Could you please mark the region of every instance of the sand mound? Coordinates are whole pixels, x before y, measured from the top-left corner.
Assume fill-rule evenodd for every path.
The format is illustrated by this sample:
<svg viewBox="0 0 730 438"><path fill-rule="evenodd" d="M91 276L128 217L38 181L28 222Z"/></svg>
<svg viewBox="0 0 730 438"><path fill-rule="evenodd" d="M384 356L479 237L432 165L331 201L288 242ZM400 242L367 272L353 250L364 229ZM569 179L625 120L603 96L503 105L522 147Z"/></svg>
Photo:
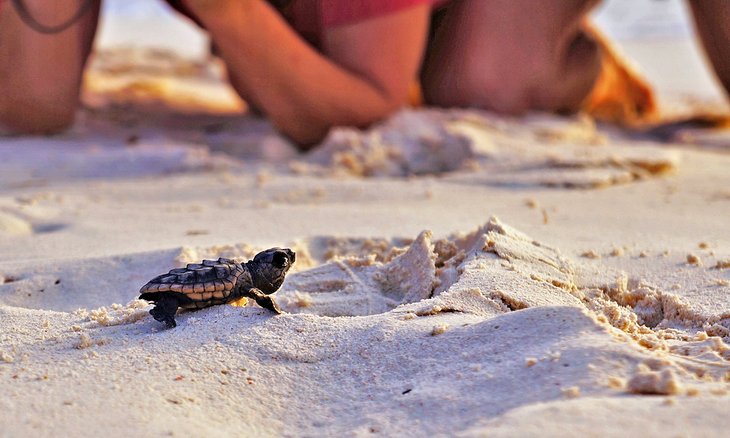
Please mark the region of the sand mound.
<svg viewBox="0 0 730 438"><path fill-rule="evenodd" d="M14 391L28 390L31 385L41 386L50 405L55 431L71 432L102 412L114 412L115 417L133 415L141 408L155 406L159 414L144 423L127 423L124 430L135 432L152 429L206 431L208 416L216 412L218 433L246 432L269 435L293 429L305 434L335 434L374 430L384 433L449 433L463 428L461 417L491 419L521 407L564 400L577 386L580 397L608 397L622 394L625 388L611 386L609 376L619 381L647 359L644 351L616 339L592 318L575 307L542 307L490 317L450 312L406 318L397 312L363 318L320 318L308 315L289 315L273 318L253 309L220 307L181 316L180 330L156 333L154 322L145 319L127 325L99 326L82 316L70 317L3 309L3 319L12 318L18 327L31 328L42 318L54 321L41 331L29 331L26 337L40 341L39 347L20 341L16 334L5 345L14 361L5 365L15 376ZM14 416L7 432L21 431L34 416L9 397L3 401L6 414ZM77 370L93 367L102 375L113 371L117 385L104 385ZM413 411L389 408L394 401L423 407ZM182 408L190 412L184 425L171 421ZM252 408L243 412L227 409L231 404L250 403ZM84 394L95 394L94 404L99 410L90 410ZM21 369L29 361L54 367ZM144 356L136 365L129 360L143 352ZM451 363L449 373L443 370L444 362ZM338 422L324 420L336 414ZM69 392L68 383L76 382Z"/></svg>
<svg viewBox="0 0 730 438"><path fill-rule="evenodd" d="M336 244L337 239L331 239L328 243L339 251L334 259L312 269L291 274L279 295L286 311L330 316L367 315L384 312L402 304L411 303L442 294L477 291L497 305L513 311L533 305L578 305L579 301L569 293L574 289L571 263L556 251L538 243L521 233L493 218L487 224L470 234L453 236L432 242L430 231L423 231L408 247L401 249L391 246L385 241L369 241L369 247L380 249L367 256L361 256L363 241L357 246L353 240L346 240L344 244ZM346 255L345 248L353 249L356 255Z"/></svg>
<svg viewBox="0 0 730 438"><path fill-rule="evenodd" d="M3 411L14 418L7 433L21 433L35 417L14 395L42 387L47 415L54 416L54 432L71 434L101 412L114 412L114 418L136 416L154 406L156 415L142 423L124 423L125 434L157 430L204 433L211 415L216 415L217 432L274 435L295 429L300 434L387 433L480 433L483 427L505 428L505 419L533 410L542 418L541 408L578 399L606 403L619 394L658 394L679 396L724 391L730 349L721 338L660 327L667 321L676 322L666 306L655 312L655 303L670 303L669 295L630 280L600 290L584 284L580 274L586 261L575 261L493 217L475 231L434 239L431 232L424 231L414 239L361 239L326 237L299 240L294 245L304 261L275 296L289 313L277 317L258 307L219 306L178 315L178 328L166 331L147 314L147 304L131 300L142 283L160 272L192 260L221 254L246 259L258 249L244 244L203 246L86 260L56 261L51 267L21 262L7 272L13 280L0 285L0 319L15 328L3 337L0 372L14 377L11 393L2 402ZM393 403L421 406L416 410L393 409ZM464 425L463 418L482 419L485 425ZM182 408L188 414L185 422L172 421ZM104 375L114 375L114 384L99 384ZM238 412L229 406L244 403L252 408Z"/></svg>
<svg viewBox="0 0 730 438"><path fill-rule="evenodd" d="M724 404L716 399L699 399L685 398L680 402L673 398L624 397L617 399L582 397L576 400L559 400L522 407L509 412L495 419L473 428L462 435L469 437L475 437L487 435L497 437L541 437L546 435L544 431L558 424L571 426L559 427L555 433L565 437L583 437L595 434L597 421L601 426L601 436L620 438L626 436L626 430L641 430L641 436L660 438L676 434L680 423L682 429L698 435L713 435L718 428L723 430L730 425L723 412ZM645 428L647 418L651 420L652 427Z"/></svg>
<svg viewBox="0 0 730 438"><path fill-rule="evenodd" d="M474 155L473 147L468 138L448 131L438 113L402 111L382 124L364 132L355 129L341 128L335 129L322 144L310 153L306 162L309 173L363 176L402 176L441 173L458 170L464 167Z"/></svg>
<svg viewBox="0 0 730 438"><path fill-rule="evenodd" d="M335 129L326 140L303 161L291 165L292 170L298 173L326 176L398 177L459 172L477 176L485 183L492 185L538 186L589 189L627 183L673 172L680 163L680 154L645 143L629 142L608 145L606 138L599 133L590 119L581 116L570 119L538 114L519 119L510 119L483 112L448 110L404 110L384 123L364 132L351 129Z"/></svg>
<svg viewBox="0 0 730 438"><path fill-rule="evenodd" d="M0 211L0 236L14 236L29 235L33 232L33 228L29 222L18 216L9 212Z"/></svg>
<svg viewBox="0 0 730 438"><path fill-rule="evenodd" d="M368 315L385 312L391 309L407 315L432 315L448 312L462 312L480 315L493 315L532 307L551 306L567 306L585 309L599 321L618 330L622 339L631 339L644 348L657 351L684 351L671 346L675 342L695 342L705 334L727 336L728 319L725 313L711 314L694 309L685 299L641 280L631 279L619 273L615 282L602 283L601 279L586 277L587 268L584 264L572 261L559 252L502 223L497 218L493 218L473 233L455 235L433 241L430 232L423 232L408 246L400 248L384 240L373 241L348 239L338 244L338 239L330 238L328 244L338 250L337 256L315 267L291 274L281 291L277 295L287 311L295 313L309 313L327 316ZM724 349L713 357L718 364L725 363ZM371 249L378 248L369 256L361 255L366 241Z"/></svg>
<svg viewBox="0 0 730 438"><path fill-rule="evenodd" d="M284 309L289 312L304 313L312 313L328 316L343 316L368 315L385 312L401 304L415 302L430 297L437 282L435 261L430 232L422 232L403 254L398 255L386 263L376 261L374 256L361 258L351 257L338 259L308 270L290 275L278 296Z"/></svg>
<svg viewBox="0 0 730 438"><path fill-rule="evenodd" d="M391 309L407 318L454 312L488 316L534 307L565 306L580 308L592 315L598 323L611 327L617 337L651 351L674 353L678 358L676 362L668 362L658 369L638 367L627 383L630 392L671 394L681 391L677 369L685 376L712 376L723 380L725 369L730 370L728 347L716 337L711 345L689 347L708 338L708 333L727 337L725 313L710 315L694 310L682 297L664 291L643 281L620 276L615 283L598 285L578 274L588 268L570 260L559 252L492 218L475 232L432 241L428 232L423 233L408 247L401 250L381 242L380 262L375 257L342 257L311 269L292 274L279 294L287 311L331 316L376 314ZM397 283L383 282L384 272L396 272ZM448 326L434 326L434 335L448 331ZM710 369L694 363L701 356Z"/></svg>

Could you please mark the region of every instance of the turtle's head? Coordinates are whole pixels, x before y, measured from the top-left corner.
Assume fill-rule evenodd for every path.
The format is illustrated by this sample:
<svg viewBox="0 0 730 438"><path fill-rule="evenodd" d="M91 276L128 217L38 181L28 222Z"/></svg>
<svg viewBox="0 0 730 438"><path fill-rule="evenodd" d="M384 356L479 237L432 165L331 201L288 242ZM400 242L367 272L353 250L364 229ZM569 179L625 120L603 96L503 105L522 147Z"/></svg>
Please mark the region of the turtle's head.
<svg viewBox="0 0 730 438"><path fill-rule="evenodd" d="M251 262L249 262L250 271L255 286L263 292L267 294L274 293L280 287L284 280L286 274L296 259L296 254L291 249L271 248L257 254Z"/></svg>

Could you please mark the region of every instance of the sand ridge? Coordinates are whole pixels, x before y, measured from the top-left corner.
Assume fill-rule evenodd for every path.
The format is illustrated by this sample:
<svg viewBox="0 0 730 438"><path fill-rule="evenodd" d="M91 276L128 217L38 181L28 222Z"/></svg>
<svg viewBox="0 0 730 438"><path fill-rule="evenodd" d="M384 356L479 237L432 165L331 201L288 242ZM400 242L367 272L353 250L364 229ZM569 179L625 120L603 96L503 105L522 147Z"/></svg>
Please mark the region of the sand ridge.
<svg viewBox="0 0 730 438"><path fill-rule="evenodd" d="M629 393L674 395L725 394L730 373L730 348L718 337L677 328L665 332L657 328L666 321L650 320L642 310L646 300L666 300L668 295L651 295L646 286L620 279L615 287L598 294L574 282L580 264L493 217L473 233L457 233L434 245L431 232L421 232L404 250L390 249L391 256L380 262L347 239L355 253L332 255L330 261L293 273L278 296L287 310L306 313L273 317L261 308L223 306L180 314L180 329L164 331L146 313L147 306L141 301L62 313L3 305L2 312L14 329L4 335L3 370L21 387L39 380L64 409L84 418L84 405L76 397L93 388L90 383L67 395L54 382L75 381L83 368L95 373L106 368L124 381L130 372L141 380L165 378L170 382L137 399L120 386L110 387L116 394L103 405L125 412L162 397L163 411L203 403L210 409L225 410L210 400L211 386L223 385L224 400L253 397L268 405L295 390L331 400L315 411L299 397L268 411L268 415L287 412L288 425L255 410L245 415L222 414L228 431L278 433L293 427L313 433L342 433L341 425L316 420L319 416L336 414L360 427L398 433L415 427L400 411L371 416L399 395L426 402L427 410L450 412L445 402L458 398L460 409L475 410L479 416L497 416L515 407L558 400ZM352 370L347 385L332 387L318 375L328 368ZM448 375L424 366L439 361L442 353L460 358ZM120 373L111 370L135 358L143 350L144 368ZM397 366L382 354L393 344L410 358ZM498 400L488 396L489 390L508 394L529 381L533 391ZM445 431L450 422L431 423L419 415L418 431ZM343 409L348 390L359 392L361 397L372 397L369 403L351 402L349 415ZM210 360L193 359L202 352L214 352L218 364L211 369ZM377 369L374 387L358 389L359 384ZM81 368L63 362L70 355L82 358ZM264 387L241 394L237 388L241 385ZM319 383L295 384L294 374ZM467 396L462 385L475 385L481 389ZM157 427L173 427L163 420L146 419ZM431 392L437 391L442 402L434 403ZM67 431L74 431L74 423L62 423ZM357 319L331 316L361 314ZM544 385L557 377L557 386ZM9 412L16 412L14 403L8 403ZM236 369L233 362L249 364ZM333 239L315 239L332 244ZM455 278L446 272L455 268Z"/></svg>

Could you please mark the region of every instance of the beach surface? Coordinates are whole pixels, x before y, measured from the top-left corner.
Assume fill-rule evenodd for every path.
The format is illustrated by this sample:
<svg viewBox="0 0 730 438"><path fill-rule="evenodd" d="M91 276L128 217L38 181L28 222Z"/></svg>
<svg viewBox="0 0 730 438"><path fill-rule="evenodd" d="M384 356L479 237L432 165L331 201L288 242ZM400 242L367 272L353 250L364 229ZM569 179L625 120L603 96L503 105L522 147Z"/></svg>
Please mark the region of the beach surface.
<svg viewBox="0 0 730 438"><path fill-rule="evenodd" d="M585 115L564 117L536 114L514 119L474 110L406 109L366 131L338 127L315 151L302 155L265 121L245 114L246 107L222 81L220 65L158 49L101 47L86 77L84 107L73 130L55 137L0 137L0 436L386 436L720 436L730 424L730 130L675 121L707 109L722 117L727 105L720 99L683 99L680 92L663 94L667 117L655 126L633 131L598 124ZM241 262L274 245L294 249L298 259L275 297L285 313L278 316L252 303L242 306L223 305L177 315L177 328L168 330L148 314L151 305L137 299L139 288L156 275L202 260L228 256Z"/></svg>

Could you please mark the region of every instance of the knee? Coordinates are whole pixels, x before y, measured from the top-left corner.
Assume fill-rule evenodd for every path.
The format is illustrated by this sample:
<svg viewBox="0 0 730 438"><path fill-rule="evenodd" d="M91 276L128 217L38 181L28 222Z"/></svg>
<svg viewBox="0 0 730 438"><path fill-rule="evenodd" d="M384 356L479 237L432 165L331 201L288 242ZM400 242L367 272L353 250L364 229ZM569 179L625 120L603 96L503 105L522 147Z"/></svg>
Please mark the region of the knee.
<svg viewBox="0 0 730 438"><path fill-rule="evenodd" d="M440 66L426 70L421 78L423 97L427 104L442 107L454 107L487 109L501 113L518 114L525 111L529 106L529 98L530 86L525 81L498 71L493 64L489 65L481 60L474 62L463 60L462 64L457 68L445 68Z"/></svg>
<svg viewBox="0 0 730 438"><path fill-rule="evenodd" d="M545 68L542 74L542 78L535 87L531 101L531 106L535 109L550 111L571 112L577 111L582 103L590 93L593 88L601 70L601 56L599 45L590 34L581 30L567 42L557 59L552 60L553 65Z"/></svg>
<svg viewBox="0 0 730 438"><path fill-rule="evenodd" d="M443 107L459 107L484 109L503 114L519 115L534 107L538 104L538 97L543 94L542 85L533 80L537 75L526 75L519 71L519 66L499 66L495 68L494 64L475 63L458 71L451 71L436 79L432 76L423 76L423 92L424 98L428 104Z"/></svg>
<svg viewBox="0 0 730 438"><path fill-rule="evenodd" d="M513 41L511 50L495 50L459 60L459 66L440 67L425 69L422 78L426 102L439 106L476 107L507 114L519 114L531 109L550 111L576 111L592 88L600 70L600 54L596 42L585 32L581 31L573 38L567 38L562 41L556 38L553 44L531 49L516 47Z"/></svg>
<svg viewBox="0 0 730 438"><path fill-rule="evenodd" d="M9 93L0 98L0 126L14 134L52 134L61 132L69 128L74 122L77 105L77 99L54 101L44 97L29 95L20 96Z"/></svg>

